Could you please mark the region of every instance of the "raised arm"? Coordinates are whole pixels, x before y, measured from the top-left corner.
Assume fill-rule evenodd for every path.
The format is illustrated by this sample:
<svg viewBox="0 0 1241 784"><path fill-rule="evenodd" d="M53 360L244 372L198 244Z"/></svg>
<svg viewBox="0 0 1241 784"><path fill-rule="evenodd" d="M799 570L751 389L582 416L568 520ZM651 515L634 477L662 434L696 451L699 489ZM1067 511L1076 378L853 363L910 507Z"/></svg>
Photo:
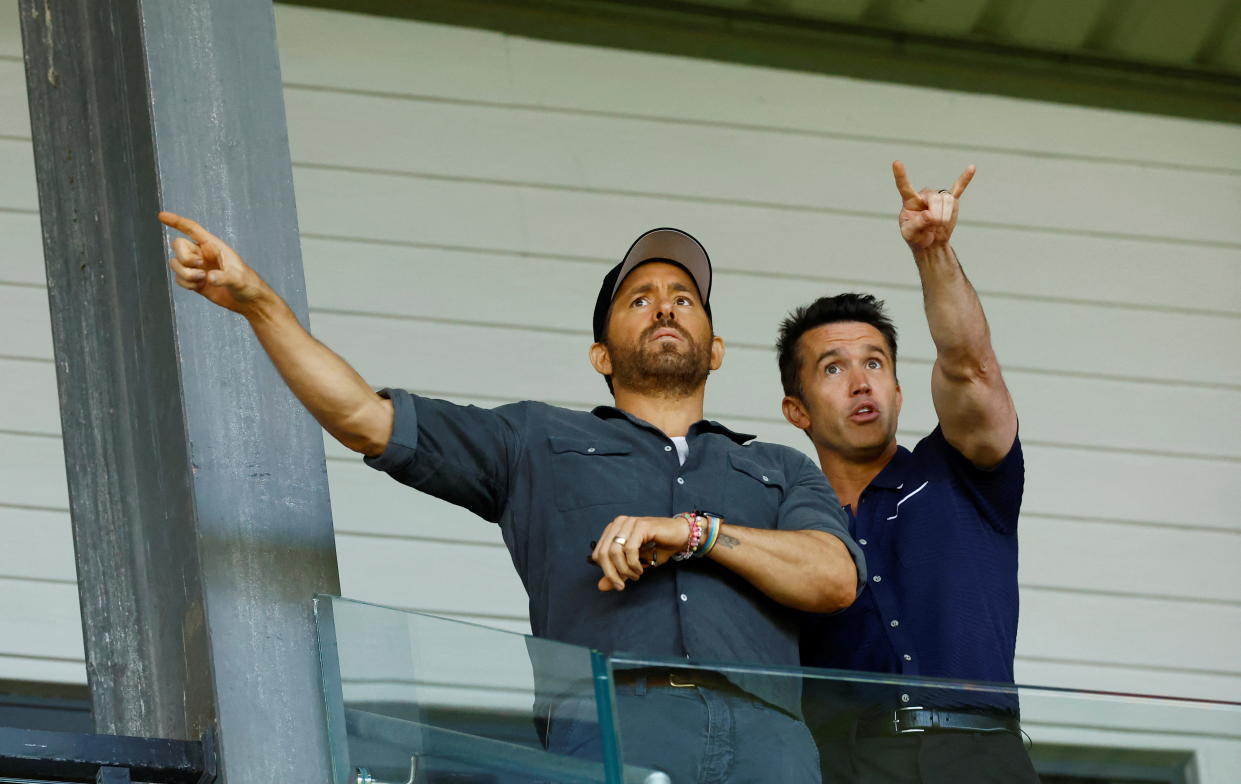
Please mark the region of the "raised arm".
<svg viewBox="0 0 1241 784"><path fill-rule="evenodd" d="M897 160L891 167L903 202L899 218L901 233L912 252L920 275L928 324L937 354L932 377L932 396L945 439L975 465L986 469L999 463L1011 449L1017 433L1017 415L992 346L988 324L976 291L968 280L949 241L957 221L959 202L976 169L969 165L950 191L913 190L903 164Z"/></svg>
<svg viewBox="0 0 1241 784"><path fill-rule="evenodd" d="M349 449L371 456L382 454L394 427L392 402L378 396L349 364L308 333L284 300L225 243L192 220L169 212L159 213L160 222L189 236L189 240L179 236L171 242L175 255L168 261L178 285L245 317L285 382L326 431Z"/></svg>

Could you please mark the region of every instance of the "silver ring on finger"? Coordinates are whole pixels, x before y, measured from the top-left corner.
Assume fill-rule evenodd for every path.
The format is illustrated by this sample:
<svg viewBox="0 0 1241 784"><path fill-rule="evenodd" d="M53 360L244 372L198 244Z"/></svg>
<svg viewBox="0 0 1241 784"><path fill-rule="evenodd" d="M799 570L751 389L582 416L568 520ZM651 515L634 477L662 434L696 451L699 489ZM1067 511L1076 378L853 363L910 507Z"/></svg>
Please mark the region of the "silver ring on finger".
<svg viewBox="0 0 1241 784"><path fill-rule="evenodd" d="M624 546L626 543L626 538L621 536L616 536L613 540L614 543Z"/></svg>

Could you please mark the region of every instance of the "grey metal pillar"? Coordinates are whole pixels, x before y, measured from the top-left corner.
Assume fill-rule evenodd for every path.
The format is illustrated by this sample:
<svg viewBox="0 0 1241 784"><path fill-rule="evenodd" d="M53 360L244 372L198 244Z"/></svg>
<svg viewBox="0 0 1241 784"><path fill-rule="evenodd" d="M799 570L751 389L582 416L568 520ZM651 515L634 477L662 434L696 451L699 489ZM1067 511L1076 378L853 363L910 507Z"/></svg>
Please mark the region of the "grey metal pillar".
<svg viewBox="0 0 1241 784"><path fill-rule="evenodd" d="M20 7L88 668L98 731L194 740L216 724L226 780L323 782L330 776L310 602L313 593L339 591L320 430L285 388L243 321L172 285L166 265L168 238L154 216L161 207L192 216L228 241L285 296L303 321L307 316L272 7L256 0L21 0Z"/></svg>

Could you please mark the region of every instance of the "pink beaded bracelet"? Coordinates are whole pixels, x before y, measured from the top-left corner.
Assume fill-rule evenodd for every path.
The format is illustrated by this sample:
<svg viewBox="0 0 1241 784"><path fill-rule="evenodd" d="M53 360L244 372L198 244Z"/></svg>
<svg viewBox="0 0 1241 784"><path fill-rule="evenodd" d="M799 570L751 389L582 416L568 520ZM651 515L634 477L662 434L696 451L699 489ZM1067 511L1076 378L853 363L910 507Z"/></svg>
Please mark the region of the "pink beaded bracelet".
<svg viewBox="0 0 1241 784"><path fill-rule="evenodd" d="M698 522L697 514L689 513L679 513L676 518L685 519L689 525L689 536L686 549L672 556L672 560L679 561L683 561L693 557L700 544L702 543L702 529Z"/></svg>

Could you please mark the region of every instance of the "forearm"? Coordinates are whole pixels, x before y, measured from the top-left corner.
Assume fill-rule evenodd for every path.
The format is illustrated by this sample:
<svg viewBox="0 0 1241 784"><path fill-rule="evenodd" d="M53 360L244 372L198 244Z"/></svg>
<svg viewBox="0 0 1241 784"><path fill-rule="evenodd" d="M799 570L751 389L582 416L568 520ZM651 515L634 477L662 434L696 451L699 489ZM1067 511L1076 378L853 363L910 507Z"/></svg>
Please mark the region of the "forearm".
<svg viewBox="0 0 1241 784"><path fill-rule="evenodd" d="M956 377L968 377L996 371L996 363L988 325L979 297L966 276L951 246L945 244L926 249L916 249L914 254L922 284L924 304L929 330L937 352L937 363L945 374Z"/></svg>
<svg viewBox="0 0 1241 784"><path fill-rule="evenodd" d="M369 455L381 454L391 435L393 414L390 402L378 396L359 374L344 360L312 336L300 323L293 312L283 300L273 294L246 312L246 317L259 341L289 388L327 432L351 450Z"/></svg>
<svg viewBox="0 0 1241 784"><path fill-rule="evenodd" d="M707 557L730 569L753 584L776 602L801 610L812 612L833 612L849 606L856 596L857 570L848 551L839 538L819 531L775 531L751 528L723 523L716 543Z"/></svg>

